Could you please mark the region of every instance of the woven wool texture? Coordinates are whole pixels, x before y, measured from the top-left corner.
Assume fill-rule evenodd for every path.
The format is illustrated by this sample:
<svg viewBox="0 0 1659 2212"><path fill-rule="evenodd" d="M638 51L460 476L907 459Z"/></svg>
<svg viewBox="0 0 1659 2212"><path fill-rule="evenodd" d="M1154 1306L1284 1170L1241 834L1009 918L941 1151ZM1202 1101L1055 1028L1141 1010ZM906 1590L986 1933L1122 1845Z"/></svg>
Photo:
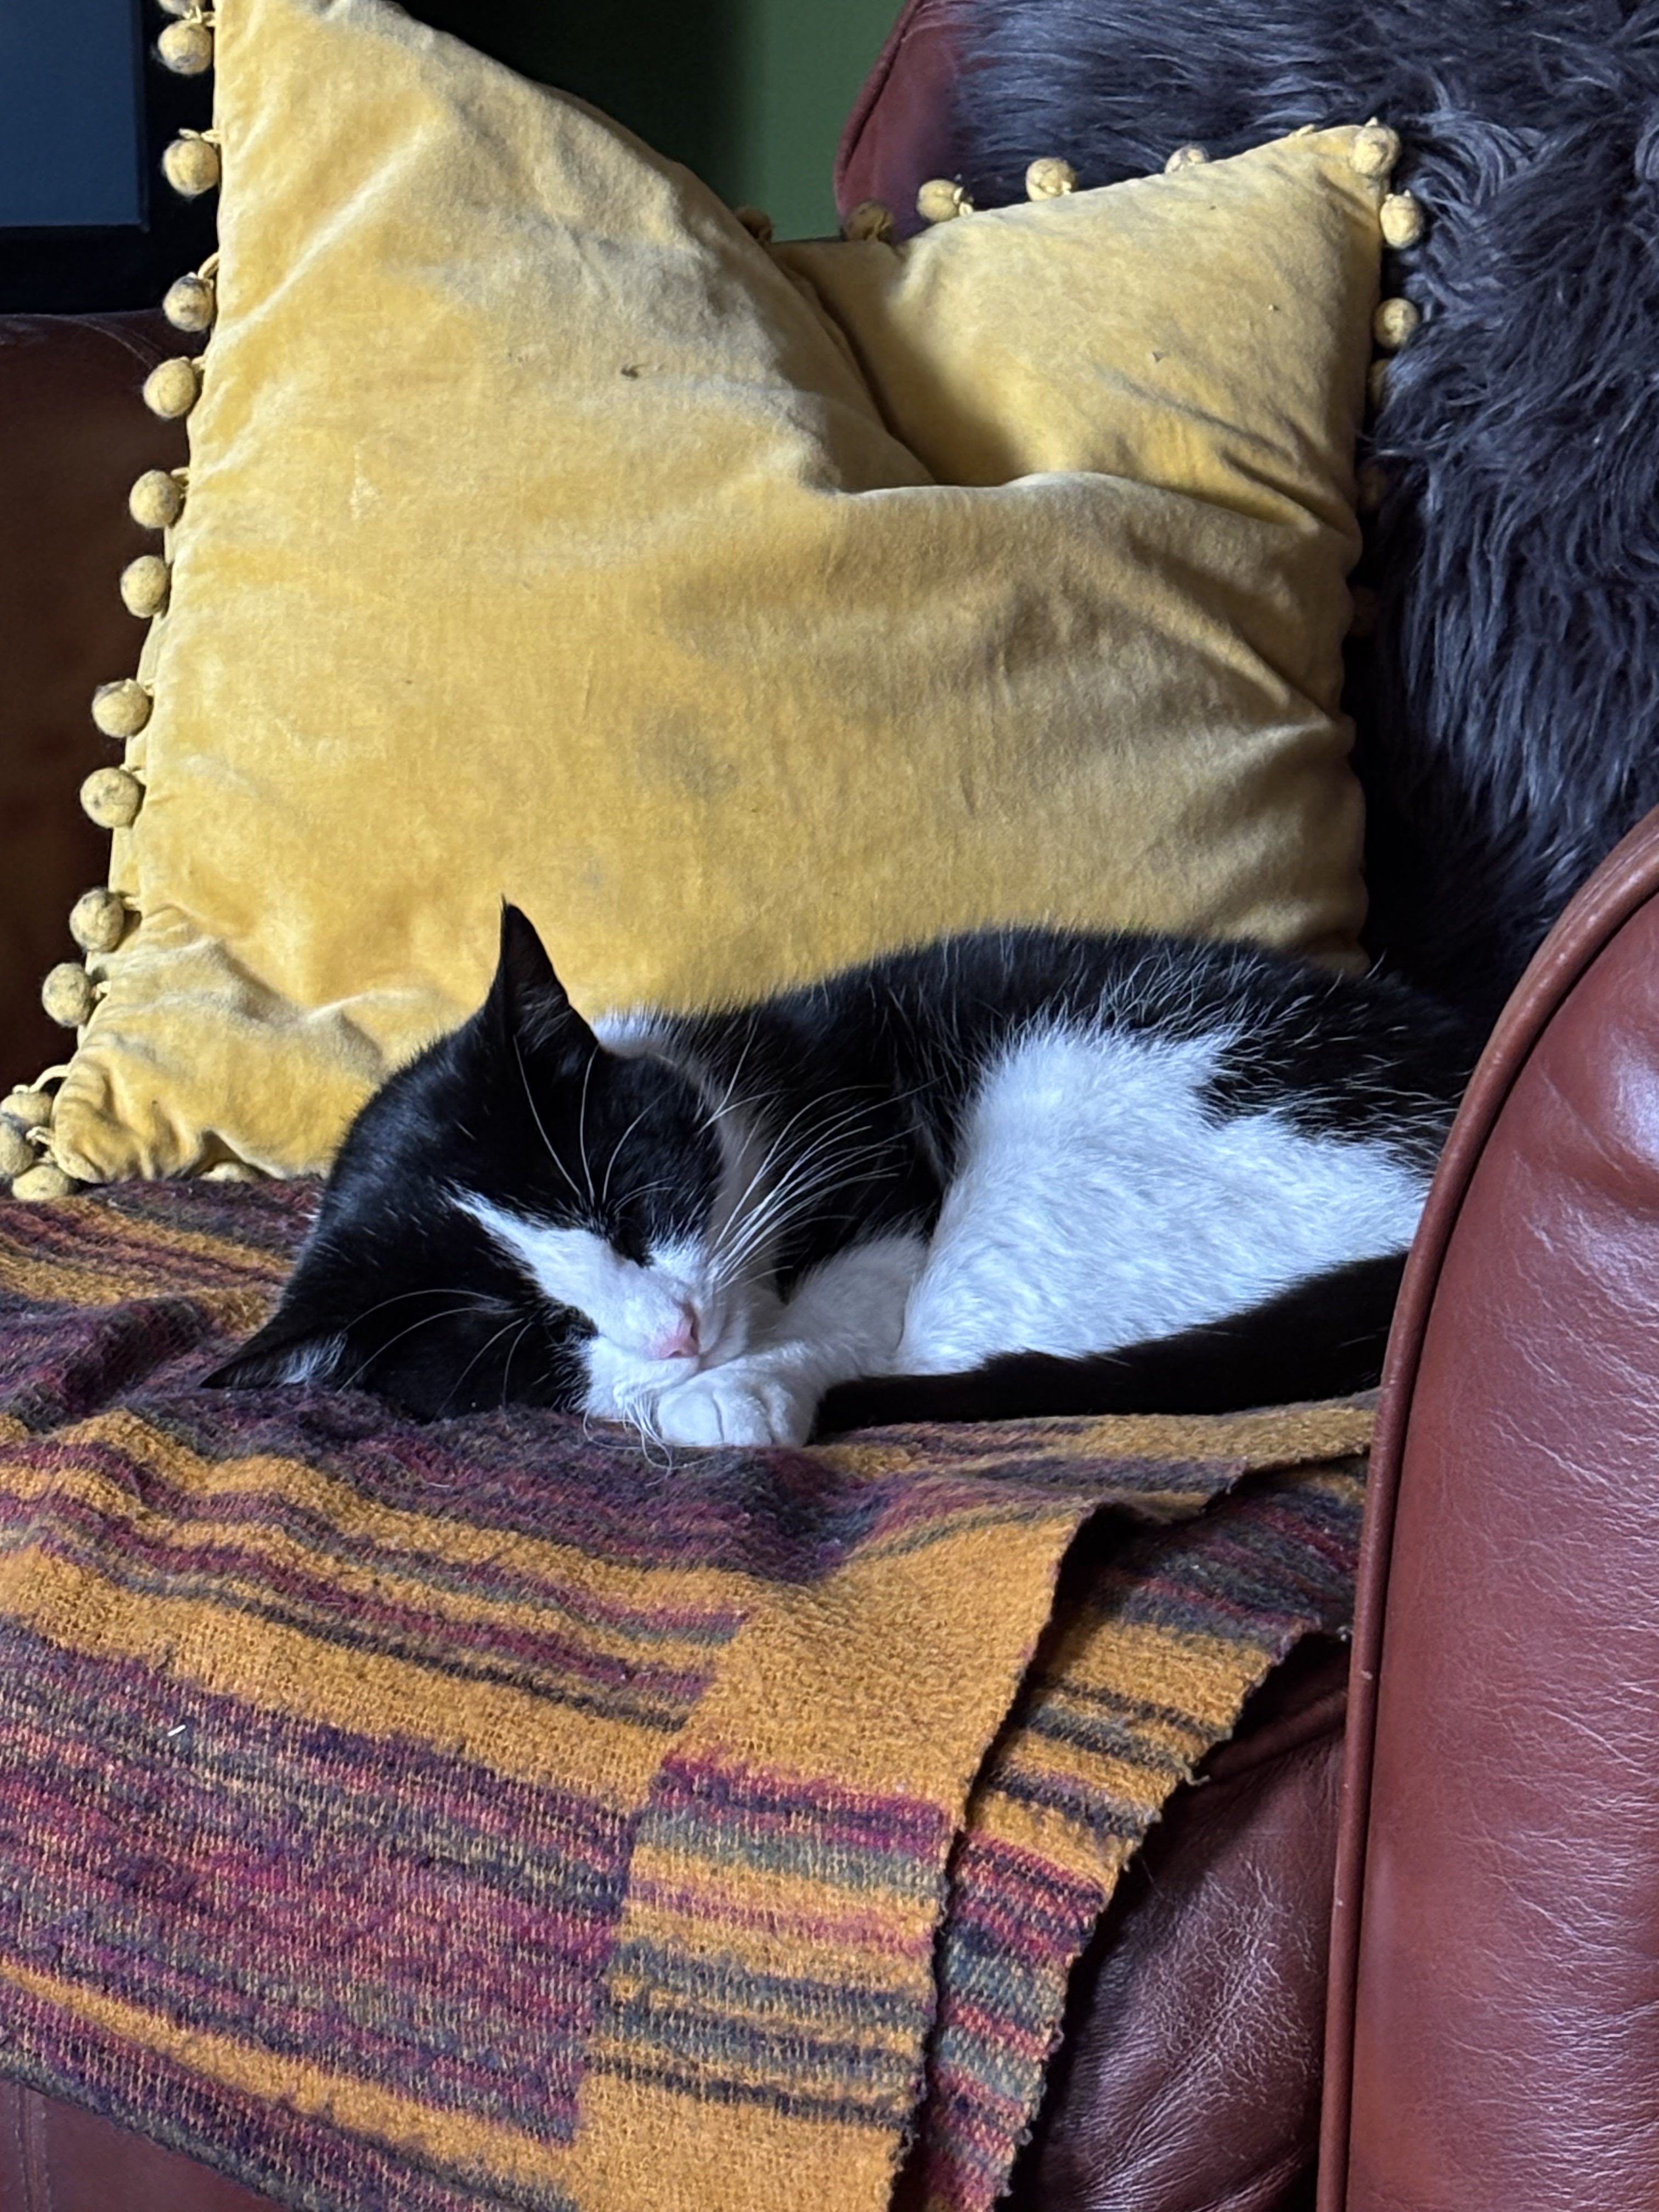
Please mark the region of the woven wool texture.
<svg viewBox="0 0 1659 2212"><path fill-rule="evenodd" d="M110 1197L0 1214L0 2066L192 2153L294 2206L406 2212L724 2212L790 2203L882 2212L908 2136L907 2201L942 2212L989 2212L1038 2097L1072 1961L1167 1793L1231 1727L1247 1692L1303 1632L1340 1626L1350 1605L1368 1411L1340 1405L1217 1419L1144 1419L880 1432L834 1449L686 1454L672 1469L535 1412L411 1428L358 1395L198 1393L191 1380L269 1307L307 1218L311 1189L131 1185ZM1143 1525L1095 1551L1056 1613L1054 1573L1077 1530L1111 1504Z"/></svg>
<svg viewBox="0 0 1659 2212"><path fill-rule="evenodd" d="M471 1011L486 984L500 897L532 915L579 1006L692 1005L747 995L954 927L1032 920L1243 935L1340 959L1361 920L1360 802L1337 699L1357 532L1350 501L1378 266L1378 182L1353 168L1349 129L1279 142L1224 164L955 222L897 251L875 242L767 251L697 182L597 116L370 0L226 0L216 28L222 254L184 513L167 537L171 591L141 665L155 707L128 752L143 807L115 836L112 880L138 915L120 946L88 962L100 996L58 1101L52 1139L59 1167L88 1181L192 1170L231 1155L279 1174L319 1166L386 1066Z"/></svg>

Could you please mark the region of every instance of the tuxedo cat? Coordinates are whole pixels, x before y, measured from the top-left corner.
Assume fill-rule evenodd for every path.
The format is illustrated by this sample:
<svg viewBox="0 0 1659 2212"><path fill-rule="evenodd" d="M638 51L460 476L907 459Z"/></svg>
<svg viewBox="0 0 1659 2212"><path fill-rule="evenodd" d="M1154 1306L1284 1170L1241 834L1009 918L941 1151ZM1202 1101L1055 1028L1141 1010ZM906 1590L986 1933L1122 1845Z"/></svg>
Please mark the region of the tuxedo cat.
<svg viewBox="0 0 1659 2212"><path fill-rule="evenodd" d="M362 1386L425 1418L518 1402L577 1410L666 1444L786 1443L864 1422L1138 1410L1207 1410L1339 1393L1376 1381L1402 1260L1470 1063L1469 1041L1451 1015L1386 979L1347 979L1250 946L1021 928L978 933L896 954L744 1008L589 1024L570 1004L528 919L504 908L497 973L482 1010L393 1076L356 1117L276 1316L210 1382Z"/></svg>

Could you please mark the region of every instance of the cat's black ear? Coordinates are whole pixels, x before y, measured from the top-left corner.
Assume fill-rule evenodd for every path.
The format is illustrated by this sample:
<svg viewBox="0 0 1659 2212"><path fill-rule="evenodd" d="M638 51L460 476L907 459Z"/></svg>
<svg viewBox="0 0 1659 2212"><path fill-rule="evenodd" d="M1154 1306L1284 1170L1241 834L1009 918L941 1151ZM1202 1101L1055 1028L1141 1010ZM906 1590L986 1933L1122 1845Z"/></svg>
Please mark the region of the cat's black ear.
<svg viewBox="0 0 1659 2212"><path fill-rule="evenodd" d="M484 1012L499 1024L504 1034L532 1048L556 1037L561 1042L597 1048L590 1029L571 1006L532 922L517 906L504 902L501 915L498 964Z"/></svg>
<svg viewBox="0 0 1659 2212"><path fill-rule="evenodd" d="M309 1326L280 1311L225 1362L200 1379L202 1387L216 1389L249 1389L276 1384L311 1382L325 1386L338 1385L354 1362L344 1334Z"/></svg>

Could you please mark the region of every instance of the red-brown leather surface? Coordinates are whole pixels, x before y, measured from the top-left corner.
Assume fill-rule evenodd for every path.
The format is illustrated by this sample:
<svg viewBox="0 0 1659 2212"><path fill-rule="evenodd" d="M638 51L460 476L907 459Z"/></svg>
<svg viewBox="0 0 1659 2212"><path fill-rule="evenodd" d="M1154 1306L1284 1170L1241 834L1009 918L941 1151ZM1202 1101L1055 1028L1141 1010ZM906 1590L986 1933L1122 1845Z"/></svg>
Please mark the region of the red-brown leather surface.
<svg viewBox="0 0 1659 2212"><path fill-rule="evenodd" d="M82 891L105 880L109 838L84 818L76 796L85 774L120 757L90 722L89 701L98 683L133 672L144 630L119 599L118 580L125 563L161 542L131 520L125 500L133 480L147 468L182 465L186 453L184 426L152 416L139 392L155 361L191 346L156 313L84 317L0 316L0 448L4 455L6 493L0 503L0 1089L24 1080L72 1050L72 1038L45 1017L38 1001L41 977L55 962L80 957L66 930L67 910Z"/></svg>
<svg viewBox="0 0 1659 2212"><path fill-rule="evenodd" d="M0 2081L0 2212L269 2212L272 2200L234 2184L209 2168L70 2105Z"/></svg>
<svg viewBox="0 0 1659 2212"><path fill-rule="evenodd" d="M1659 814L1626 838L1556 929L1516 995L1481 1065L1442 1166L1402 1294L1384 1390L1361 1591L1331 1995L1321 2212L1634 2212L1659 2203L1659 1792L1654 1783L1659 1637L1650 1592L1659 1583Z"/></svg>
<svg viewBox="0 0 1659 2212"><path fill-rule="evenodd" d="M1066 2039L1036 2139L1021 2164L1010 2212L1285 2212L1304 2197L1316 2140L1328 1915L1339 1793L1347 1654L1328 1644L1284 1671L1246 1730L1209 1762L1206 1781L1180 1794L1146 1845L1076 1978Z"/></svg>
<svg viewBox="0 0 1659 2212"><path fill-rule="evenodd" d="M932 178L953 175L957 167L951 127L951 91L957 71L957 24L960 0L908 0L842 131L835 167L836 202L842 218L861 200L878 199L893 211L899 235L909 235L922 226L915 206L920 184Z"/></svg>

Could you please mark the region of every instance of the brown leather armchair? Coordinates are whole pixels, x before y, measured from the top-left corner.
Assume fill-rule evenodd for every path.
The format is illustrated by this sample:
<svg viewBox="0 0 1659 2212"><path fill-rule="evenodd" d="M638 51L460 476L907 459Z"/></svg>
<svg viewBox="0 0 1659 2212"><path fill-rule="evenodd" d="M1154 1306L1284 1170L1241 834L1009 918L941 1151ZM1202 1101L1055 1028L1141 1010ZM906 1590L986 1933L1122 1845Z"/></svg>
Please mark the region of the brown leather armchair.
<svg viewBox="0 0 1659 2212"><path fill-rule="evenodd" d="M1371 1477L1358 1620L1334 1950L1321 2212L1511 2212L1518 2206L1632 2209L1658 2202L1659 1796L1653 1769L1659 1461L1659 815L1651 815L1603 864L1546 944L1506 1010L1460 1114L1414 1247L1394 1333Z"/></svg>

